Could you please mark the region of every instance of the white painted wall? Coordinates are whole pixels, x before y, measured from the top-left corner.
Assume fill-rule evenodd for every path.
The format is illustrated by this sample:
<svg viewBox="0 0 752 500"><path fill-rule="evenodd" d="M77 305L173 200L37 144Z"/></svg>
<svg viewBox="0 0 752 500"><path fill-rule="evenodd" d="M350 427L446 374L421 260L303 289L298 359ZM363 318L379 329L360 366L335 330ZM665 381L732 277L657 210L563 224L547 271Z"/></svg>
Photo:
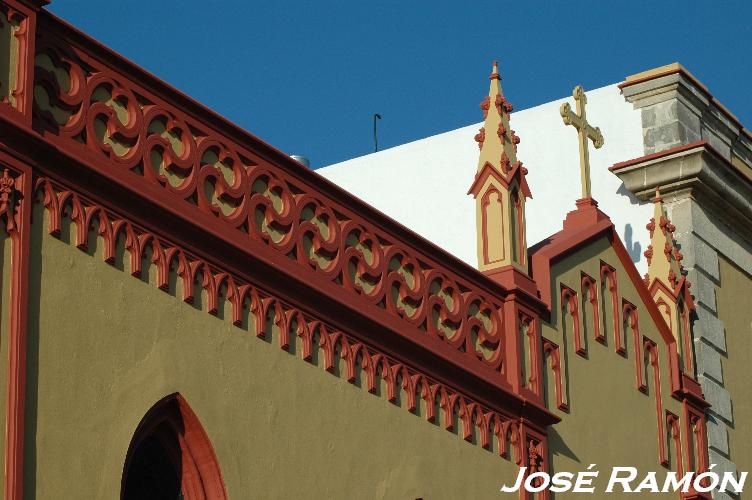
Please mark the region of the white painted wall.
<svg viewBox="0 0 752 500"><path fill-rule="evenodd" d="M477 170L478 148L473 136L483 124L479 123L361 157L318 169L317 172L471 265L477 266L474 199L466 194ZM576 129L563 124L559 111L560 104L567 98L512 113L511 125L521 139L518 149L518 158L529 169L528 180L533 196L526 209L528 245L532 245L560 230L567 212L575 209L575 200L580 197L579 158ZM647 267L642 253L649 243L646 225L652 215L652 206L641 205L621 187L622 182L607 169L615 163L644 155L640 112L624 101L616 84L587 92L587 115L590 123L601 128L606 143L600 150L590 149L592 192L602 210L610 216L641 272ZM576 109L571 96L568 101Z"/></svg>

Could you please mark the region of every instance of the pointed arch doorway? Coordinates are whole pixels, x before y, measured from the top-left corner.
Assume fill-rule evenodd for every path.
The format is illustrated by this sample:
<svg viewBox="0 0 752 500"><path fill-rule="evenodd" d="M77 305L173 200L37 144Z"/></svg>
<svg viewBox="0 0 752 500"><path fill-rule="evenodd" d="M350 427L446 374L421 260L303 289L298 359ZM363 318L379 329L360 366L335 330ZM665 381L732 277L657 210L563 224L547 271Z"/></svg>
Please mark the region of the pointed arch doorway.
<svg viewBox="0 0 752 500"><path fill-rule="evenodd" d="M121 500L227 500L219 466L213 449L205 432L198 419L182 396L176 393L162 399L148 411L135 431L128 450L121 482Z"/></svg>

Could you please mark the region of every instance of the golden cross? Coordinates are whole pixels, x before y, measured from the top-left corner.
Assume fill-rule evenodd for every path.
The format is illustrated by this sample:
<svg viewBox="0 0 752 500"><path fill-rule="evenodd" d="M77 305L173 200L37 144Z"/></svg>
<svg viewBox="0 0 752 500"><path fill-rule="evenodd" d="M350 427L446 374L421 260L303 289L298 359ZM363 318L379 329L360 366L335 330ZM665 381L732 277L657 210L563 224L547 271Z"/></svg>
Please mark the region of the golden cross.
<svg viewBox="0 0 752 500"><path fill-rule="evenodd" d="M594 128L587 122L585 106L587 102L586 96L582 86L578 85L573 89L573 96L576 102L577 114L572 111L569 103L562 104L560 108L560 113L563 119L564 125L573 125L578 131L582 194L582 199L591 198L590 171L588 145L587 140L592 139L595 149L598 149L604 145L604 139L598 126Z"/></svg>

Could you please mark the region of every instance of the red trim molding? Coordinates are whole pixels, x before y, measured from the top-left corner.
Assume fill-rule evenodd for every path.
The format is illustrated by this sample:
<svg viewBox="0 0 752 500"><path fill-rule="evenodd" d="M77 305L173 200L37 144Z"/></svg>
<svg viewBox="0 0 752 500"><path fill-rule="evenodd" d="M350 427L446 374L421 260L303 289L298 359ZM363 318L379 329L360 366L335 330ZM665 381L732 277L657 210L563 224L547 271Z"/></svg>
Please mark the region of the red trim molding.
<svg viewBox="0 0 752 500"><path fill-rule="evenodd" d="M580 326L578 296L576 292L570 288L562 284L561 289L562 323L567 322L567 317L571 318L572 325L571 332L573 339L573 345L575 353L583 357L587 358L587 351ZM567 324L562 324L562 328L566 329Z"/></svg>
<svg viewBox="0 0 752 500"><path fill-rule="evenodd" d="M124 496L128 477L134 455L145 439L154 438L161 442L176 469L180 474L182 499L187 500L226 500L227 496L218 461L212 445L199 420L184 398L179 394L172 394L159 401L148 411L139 424L130 443L124 466L121 487L121 499Z"/></svg>
<svg viewBox="0 0 752 500"><path fill-rule="evenodd" d="M31 170L0 152L0 164L11 167L11 169L5 168L0 179L0 216L3 220L12 243L10 298L10 327L8 340L9 350L6 404L5 490L5 499L23 499L24 426L25 420L26 364L28 312L28 291L29 257L32 191Z"/></svg>
<svg viewBox="0 0 752 500"><path fill-rule="evenodd" d="M550 361L550 366L554 376L556 402L557 408L565 412L569 413L569 408L567 395L564 393L565 387L563 383L563 378L560 351L559 345L549 339L543 338L543 351Z"/></svg>
<svg viewBox="0 0 752 500"><path fill-rule="evenodd" d="M170 226L180 219L186 228L185 241L196 246L195 228L225 243L298 282L299 287L316 287L318 292L342 303L349 303L370 316L382 316L399 331L422 331L455 352L450 355L458 365L496 372L501 386L504 352L502 301L507 294L506 289L402 227L281 154L270 155L257 139L247 136L240 141L215 129L212 124L171 104L178 96L152 93L146 74L139 83L108 61L95 56L103 49L81 45L92 44L46 16L37 49L74 82L69 88L60 85L54 72L37 66L35 84L46 93L59 115L34 107L34 128L55 151L56 161L39 161L52 177L59 175L60 154L99 176L90 189L101 189L102 178L132 194L122 209L126 214L144 204L133 203L133 195L164 212ZM477 329L484 349L492 351L491 356L481 356L472 339ZM155 219L152 208L136 216ZM116 96L111 100L99 100L100 95Z"/></svg>
<svg viewBox="0 0 752 500"><path fill-rule="evenodd" d="M585 301L590 302L591 308L593 331L593 339L598 342L605 345L606 343L606 337L602 333L599 309L599 299L598 288L595 279L583 272L581 272L581 288L583 305Z"/></svg>
<svg viewBox="0 0 752 500"><path fill-rule="evenodd" d="M278 330L278 346L287 351L296 337L300 339L302 359L313 363L315 350L322 350L325 370L335 374L335 366L341 359L346 367L344 375L351 384L363 379L363 387L376 394L381 380L385 384L387 400L397 403L400 391L404 391L406 410L416 413L419 400L423 401L427 421L436 422L436 407L442 411L446 430L454 431L453 422L458 419L462 424L461 436L490 450L493 437L501 439L506 423L522 419L541 431L559 419L534 400L521 398L498 386L490 386L478 380L471 384L464 382L467 377L452 367L446 372L434 365L421 365L418 358L408 362L388 354L389 349L379 348L380 337L370 337L365 341L354 334L343 330L317 315L301 309L284 299L253 284L244 276L219 268L169 241L152 233L73 192L56 185L48 179L40 178L36 188L49 215L49 233L56 237L60 235L63 217L69 217L76 225L75 245L85 251L91 228L96 225L102 242L104 262L114 264L117 240L123 237L130 260L129 267L132 276L141 276L146 254L156 268L156 287L169 292L169 272L174 268L183 284L183 301L190 303L200 290L207 294L207 313L217 314L224 300L230 304L232 321L236 326L250 328L259 338L270 338ZM506 450L500 441L499 450Z"/></svg>
<svg viewBox="0 0 752 500"><path fill-rule="evenodd" d="M556 262L597 238L607 238L618 259L625 274L636 290L647 313L655 326L668 352L668 365L666 371L670 378L671 395L686 404L699 414L707 407L697 383L682 373L675 339L672 334L608 217L597 209L597 203L589 199L577 201L577 210L569 213L564 223L564 229L531 249L531 273L535 282L547 285L540 287L541 299L549 309L548 314L552 314L552 291L556 283L551 280L551 268ZM640 334L637 315L637 307L620 297L617 285L617 272L614 266L601 261L600 269L602 306L605 311L608 306L606 292L610 293L610 304L612 308L615 351L623 357L627 357L625 329L630 329L633 335L637 390L649 395L648 381L649 367L652 367L653 386L652 391L656 407L656 419L658 430L658 457L661 464L668 467L666 427L660 380L661 372L658 345L652 339ZM561 316L564 320L568 314L578 317L576 292L561 282L561 308L568 313ZM544 352L551 357L552 369L555 365L553 356L557 348L549 341L544 340ZM591 278L581 273L581 286L592 291ZM579 335L575 335L575 351L578 350ZM557 406L563 402L557 392Z"/></svg>

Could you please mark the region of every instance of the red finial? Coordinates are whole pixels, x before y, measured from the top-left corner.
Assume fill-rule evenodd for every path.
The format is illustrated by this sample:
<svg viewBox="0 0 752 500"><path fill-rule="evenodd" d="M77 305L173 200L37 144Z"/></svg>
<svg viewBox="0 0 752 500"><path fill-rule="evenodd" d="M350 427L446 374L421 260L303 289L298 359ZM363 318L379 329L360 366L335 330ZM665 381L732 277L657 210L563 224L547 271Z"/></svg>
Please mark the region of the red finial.
<svg viewBox="0 0 752 500"><path fill-rule="evenodd" d="M657 186L655 192L654 203L662 202L663 201L661 196L660 193L660 186Z"/></svg>
<svg viewBox="0 0 752 500"><path fill-rule="evenodd" d="M492 72L489 78L492 79L500 80L501 79L500 75L498 71L498 61L494 60L493 63Z"/></svg>

